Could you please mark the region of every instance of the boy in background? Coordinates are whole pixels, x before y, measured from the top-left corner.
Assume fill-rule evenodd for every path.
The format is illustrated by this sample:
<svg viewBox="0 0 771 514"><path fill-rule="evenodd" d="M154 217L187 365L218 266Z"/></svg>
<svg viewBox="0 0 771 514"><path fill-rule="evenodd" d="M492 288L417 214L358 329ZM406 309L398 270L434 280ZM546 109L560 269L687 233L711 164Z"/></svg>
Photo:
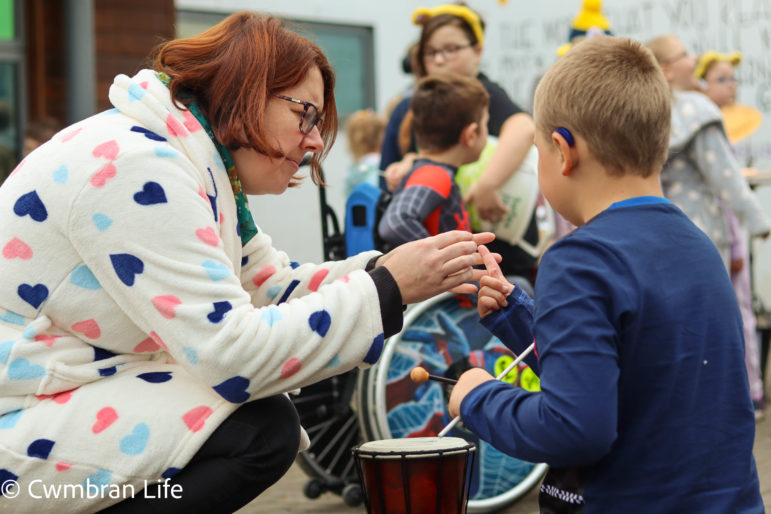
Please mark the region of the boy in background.
<svg viewBox="0 0 771 514"><path fill-rule="evenodd" d="M411 169L400 182L378 226L380 237L389 244L395 246L424 237L452 230L470 230L469 217L455 178L458 167L477 160L487 141L487 130L489 95L477 79L457 75L437 74L422 79L417 83L411 102L413 128L419 151Z"/></svg>
<svg viewBox="0 0 771 514"><path fill-rule="evenodd" d="M460 414L467 428L508 454L532 462L545 462L556 468L578 468L583 484L584 513L643 512L756 513L764 512L752 450L755 424L744 365L742 322L733 289L715 245L682 211L663 197L658 175L667 157L671 103L669 87L652 54L639 43L626 39L603 36L584 41L565 55L546 73L535 94L536 145L539 151L539 183L550 204L578 229L549 248L541 260L534 301L507 283L490 257L485 258L490 275L482 278L478 306L481 322L517 354L535 340L529 364L540 376L541 392L529 392L495 380L485 370L471 369L461 376L451 395L450 413ZM555 489L542 489L540 498L542 510Z"/></svg>

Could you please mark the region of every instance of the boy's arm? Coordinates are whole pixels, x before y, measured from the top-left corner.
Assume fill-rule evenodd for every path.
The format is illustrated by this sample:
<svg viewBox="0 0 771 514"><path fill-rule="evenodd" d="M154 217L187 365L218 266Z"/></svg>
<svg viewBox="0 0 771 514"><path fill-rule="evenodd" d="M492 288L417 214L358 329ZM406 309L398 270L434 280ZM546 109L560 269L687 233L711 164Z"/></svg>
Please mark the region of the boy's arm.
<svg viewBox="0 0 771 514"><path fill-rule="evenodd" d="M718 124L712 124L701 130L695 138L690 156L695 160L702 171L712 190L724 200L729 208L740 217L752 236L767 236L771 228L771 222L761 207L755 194L751 191L731 150L724 134Z"/></svg>
<svg viewBox="0 0 771 514"><path fill-rule="evenodd" d="M473 204L476 210L483 219L493 222L500 220L508 210L503 203L498 189L513 176L523 163L533 143L535 128L532 118L526 113L520 112L509 117L503 124L498 140L498 144L487 166L480 177L469 189L464 199L467 205Z"/></svg>
<svg viewBox="0 0 771 514"><path fill-rule="evenodd" d="M609 301L615 301L623 285L615 283L624 280L624 270L609 256L596 249L563 243L546 253L539 268L537 306L535 311L534 334L538 342L541 392L529 392L500 381L487 381L474 388L460 403L460 413L466 427L505 453L530 462L544 462L556 466L583 465L596 461L608 452L616 437L619 373L616 329L609 315Z"/></svg>
<svg viewBox="0 0 771 514"><path fill-rule="evenodd" d="M395 194L378 226L380 236L389 243L397 246L406 242L412 241L437 234L438 230L431 231L427 225L431 216L440 208L442 203L449 197L452 186L452 179L444 169L438 166L424 166L413 171L407 180L403 190ZM436 212L437 220L440 213Z"/></svg>

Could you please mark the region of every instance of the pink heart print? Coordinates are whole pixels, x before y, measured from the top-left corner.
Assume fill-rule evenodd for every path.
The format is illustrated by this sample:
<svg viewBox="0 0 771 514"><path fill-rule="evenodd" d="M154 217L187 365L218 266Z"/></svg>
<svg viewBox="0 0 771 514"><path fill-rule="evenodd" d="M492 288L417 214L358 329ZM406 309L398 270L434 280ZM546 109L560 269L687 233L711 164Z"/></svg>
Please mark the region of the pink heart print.
<svg viewBox="0 0 771 514"><path fill-rule="evenodd" d="M160 350L160 346L151 338L149 337L138 344L134 347L133 351L138 353L147 352L156 352Z"/></svg>
<svg viewBox="0 0 771 514"><path fill-rule="evenodd" d="M116 159L119 152L119 148L118 144L115 140L111 140L96 146L92 152L93 156L98 158L103 157L111 161Z"/></svg>
<svg viewBox="0 0 771 514"><path fill-rule="evenodd" d="M30 259L33 255L31 248L21 240L15 237L3 247L2 254L6 259L11 259L18 258L24 260Z"/></svg>
<svg viewBox="0 0 771 514"><path fill-rule="evenodd" d="M59 471L65 471L69 469L70 469L71 465L70 463L62 462L58 462L55 466L56 470Z"/></svg>
<svg viewBox="0 0 771 514"><path fill-rule="evenodd" d="M116 175L117 171L115 167L111 162L105 166L91 178L90 183L95 187L103 187L106 183L108 179L112 178Z"/></svg>
<svg viewBox="0 0 771 514"><path fill-rule="evenodd" d="M213 410L207 406L199 406L192 409L183 415L182 418L187 427L194 433L203 428L206 419L212 414Z"/></svg>
<svg viewBox="0 0 771 514"><path fill-rule="evenodd" d="M90 339L95 339L99 338L101 334L101 330L97 322L93 319L77 322L70 327L75 332L82 334Z"/></svg>
<svg viewBox="0 0 771 514"><path fill-rule="evenodd" d="M182 303L178 297L171 295L166 295L162 296L157 296L152 299L153 304L162 316L167 319L173 319L175 316L175 308Z"/></svg>
<svg viewBox="0 0 771 514"><path fill-rule="evenodd" d="M211 246L216 247L219 241L219 238L215 230L211 227L205 227L207 228L197 229L195 233L197 237L203 242Z"/></svg>
<svg viewBox="0 0 771 514"><path fill-rule="evenodd" d="M111 407L105 407L98 411L96 415L96 421L92 428L92 433L97 434L108 428L110 426L118 419L118 415L116 411Z"/></svg>

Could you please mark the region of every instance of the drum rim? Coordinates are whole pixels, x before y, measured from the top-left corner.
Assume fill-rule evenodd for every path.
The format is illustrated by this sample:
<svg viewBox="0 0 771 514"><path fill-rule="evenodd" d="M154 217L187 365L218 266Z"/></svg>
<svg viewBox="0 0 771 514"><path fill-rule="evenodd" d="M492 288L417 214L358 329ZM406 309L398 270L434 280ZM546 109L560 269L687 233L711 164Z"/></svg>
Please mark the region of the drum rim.
<svg viewBox="0 0 771 514"><path fill-rule="evenodd" d="M354 456L368 458L375 460L381 459L386 460L405 459L417 459L438 457L464 454L467 455L477 451L477 447L474 443L463 440L466 444L454 448L440 449L408 450L379 450L361 449L361 447L369 443L378 441L370 441L354 446L352 449Z"/></svg>

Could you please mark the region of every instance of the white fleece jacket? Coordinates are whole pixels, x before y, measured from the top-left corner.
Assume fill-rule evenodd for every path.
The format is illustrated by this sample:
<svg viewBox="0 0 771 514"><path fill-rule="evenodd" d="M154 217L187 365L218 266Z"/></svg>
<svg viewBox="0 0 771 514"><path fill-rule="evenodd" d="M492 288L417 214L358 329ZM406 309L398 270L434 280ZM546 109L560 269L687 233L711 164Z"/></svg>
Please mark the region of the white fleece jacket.
<svg viewBox="0 0 771 514"><path fill-rule="evenodd" d="M0 512L79 512L99 510L121 499L111 497L125 483L140 489L145 482L172 475L185 465L223 419L244 402L292 390L377 360L384 340L377 290L364 265L377 253L367 253L341 262L299 265L272 247L271 239L261 231L243 248L238 234L235 201L222 160L196 118L172 105L167 89L149 69L133 77L117 76L109 94L115 108L68 127L22 162L0 189L0 481L15 480L18 494L0 495ZM97 498L79 497L76 487L103 486ZM69 498L47 499L58 486Z"/></svg>

